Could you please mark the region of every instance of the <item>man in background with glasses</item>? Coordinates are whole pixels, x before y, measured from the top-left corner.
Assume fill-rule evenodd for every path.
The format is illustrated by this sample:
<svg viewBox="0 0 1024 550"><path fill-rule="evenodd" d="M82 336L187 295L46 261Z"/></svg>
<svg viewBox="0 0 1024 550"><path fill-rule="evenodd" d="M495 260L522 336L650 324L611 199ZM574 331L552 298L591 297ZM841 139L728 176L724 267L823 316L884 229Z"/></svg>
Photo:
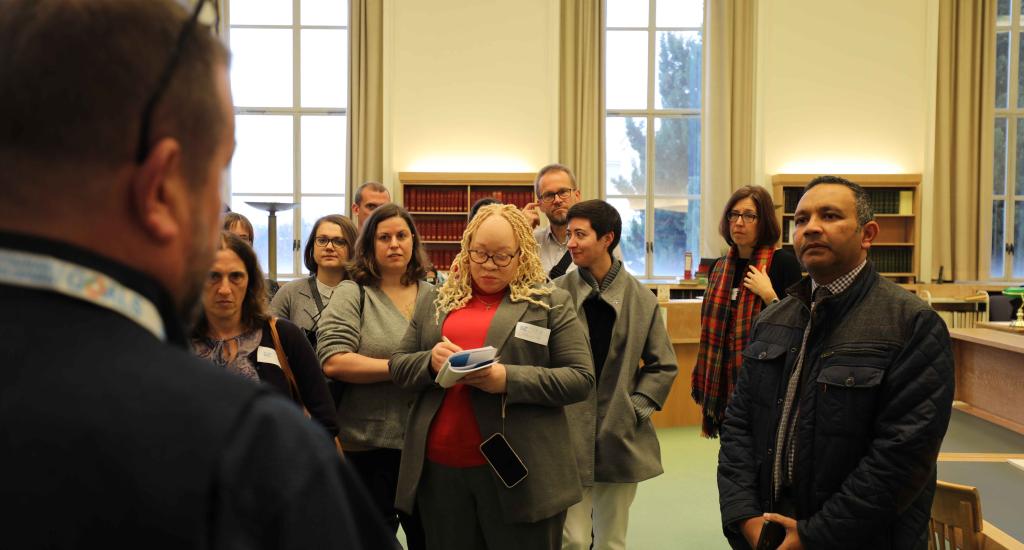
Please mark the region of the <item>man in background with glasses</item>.
<svg viewBox="0 0 1024 550"><path fill-rule="evenodd" d="M191 318L220 233L221 176L234 151L234 124L227 70L228 52L197 19L203 2L190 14L170 0L0 0L0 189L0 302L3 306L0 360L4 374L0 384L0 499L10 505L0 521L5 546L58 548L99 547L188 548L395 547L380 531L352 478L324 437L290 402L190 356L183 320Z"/></svg>
<svg viewBox="0 0 1024 550"><path fill-rule="evenodd" d="M567 211L582 198L572 170L565 165L554 163L540 169L535 180L534 185L537 201L527 204L523 209L523 213L535 229L534 234L539 246L539 255L543 269L552 280L578 268L573 262L567 246ZM541 227L538 210L543 212L549 223L548 227ZM616 248L614 254L615 258L621 260L621 252Z"/></svg>

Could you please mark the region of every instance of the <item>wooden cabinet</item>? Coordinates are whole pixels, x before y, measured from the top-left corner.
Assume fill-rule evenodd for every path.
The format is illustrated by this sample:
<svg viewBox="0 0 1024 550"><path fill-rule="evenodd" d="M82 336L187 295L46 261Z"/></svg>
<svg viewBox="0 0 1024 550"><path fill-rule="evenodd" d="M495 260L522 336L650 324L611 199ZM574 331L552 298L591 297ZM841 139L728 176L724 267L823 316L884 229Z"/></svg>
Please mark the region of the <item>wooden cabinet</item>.
<svg viewBox="0 0 1024 550"><path fill-rule="evenodd" d="M403 205L414 218L426 251L433 265L441 271L447 271L459 250L462 236L466 226L468 213L472 205L481 198L492 197L506 204L513 204L521 208L534 199L533 181L535 173L449 173L427 172L399 172Z"/></svg>
<svg viewBox="0 0 1024 550"><path fill-rule="evenodd" d="M869 252L869 257L877 270L884 276L898 283L916 283L919 277L920 247L920 174L862 174L841 176L862 186L868 193L880 231ZM806 184L817 175L811 174L780 174L772 176L773 198L782 233L782 246L792 249L793 215Z"/></svg>

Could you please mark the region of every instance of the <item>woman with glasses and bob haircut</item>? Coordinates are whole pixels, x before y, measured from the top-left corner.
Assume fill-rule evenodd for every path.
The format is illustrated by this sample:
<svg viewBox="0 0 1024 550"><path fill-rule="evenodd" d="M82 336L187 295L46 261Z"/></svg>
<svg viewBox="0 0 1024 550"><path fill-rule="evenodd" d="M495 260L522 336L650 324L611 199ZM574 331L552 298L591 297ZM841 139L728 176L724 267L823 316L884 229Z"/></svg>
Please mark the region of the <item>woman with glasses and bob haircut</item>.
<svg viewBox="0 0 1024 550"><path fill-rule="evenodd" d="M763 308L785 297L785 289L794 284L801 278L801 269L793 252L783 248L775 248L781 234L771 196L765 188L758 186L744 186L735 191L726 204L719 225L719 232L729 246L728 254L718 259L711 271L701 310L701 335L696 362L692 376L692 397L702 409L702 436L717 437L729 397L732 393L753 322Z"/></svg>
<svg viewBox="0 0 1024 550"><path fill-rule="evenodd" d="M316 331L323 311L341 282L348 278L346 265L353 256L352 252L358 233L352 221L346 217L332 213L316 220L307 239L303 254L304 265L310 273L310 277L294 280L284 285L275 295L270 305L271 313L276 316L286 318L305 330L312 344L316 346Z"/></svg>
<svg viewBox="0 0 1024 550"><path fill-rule="evenodd" d="M410 550L424 548L422 528L414 510L398 513L394 506L401 453L409 408L414 394L394 384L389 374L388 361L406 330L418 298L427 296L433 287L423 280L427 262L414 221L405 208L393 203L378 206L368 218L356 243L354 256L349 265L350 279L341 283L323 313L318 334L318 354L325 374L342 387L336 404L339 434L348 458L369 490L376 506L394 532L401 523Z"/></svg>
<svg viewBox="0 0 1024 550"><path fill-rule="evenodd" d="M525 217L514 205L487 205L469 223L448 279L439 289L421 298L410 326L390 363L391 375L400 386L416 392L403 449L396 506L407 511L418 505L424 521L428 549L559 549L566 509L582 499L582 491L564 406L586 399L595 383L590 350L568 293L547 283L537 253L537 242ZM452 353L492 345L501 359L460 379L454 386L444 390L434 380Z"/></svg>
<svg viewBox="0 0 1024 550"><path fill-rule="evenodd" d="M267 313L265 284L254 250L244 240L224 230L202 294L202 310L191 336L194 353L227 370L254 381L267 383L308 410L310 416L323 426L333 440L338 431L333 404L314 352L301 329L287 320L273 317ZM285 360L293 373L296 387L291 386L284 365Z"/></svg>

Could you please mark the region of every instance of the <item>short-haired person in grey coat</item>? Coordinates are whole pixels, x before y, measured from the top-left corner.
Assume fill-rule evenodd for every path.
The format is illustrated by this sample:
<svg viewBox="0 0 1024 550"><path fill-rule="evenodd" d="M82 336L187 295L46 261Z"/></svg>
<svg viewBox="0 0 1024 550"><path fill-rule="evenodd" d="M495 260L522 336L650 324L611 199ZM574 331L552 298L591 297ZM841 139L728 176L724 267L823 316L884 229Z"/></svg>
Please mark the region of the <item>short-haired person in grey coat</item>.
<svg viewBox="0 0 1024 550"><path fill-rule="evenodd" d="M881 277L874 269L866 254L880 231L863 188L835 175L812 179L805 189L794 214L796 254L809 275L787 290L787 297L761 311L753 327L736 386L722 423L718 473L721 514L725 534L733 548L759 547L762 536L770 548L807 548L924 549L936 479L936 459L950 419L954 391L953 362L948 331L936 312L914 295Z"/></svg>
<svg viewBox="0 0 1024 550"><path fill-rule="evenodd" d="M661 474L660 446L649 416L665 403L678 370L676 358L654 294L625 270L621 261L612 256L621 234L621 217L614 207L602 200L588 200L573 205L567 213L568 249L578 269L555 280L555 284L569 292L589 336L597 383L587 400L565 407L584 487L583 501L569 508L563 532L563 549L596 549L624 548L630 507L639 482Z"/></svg>

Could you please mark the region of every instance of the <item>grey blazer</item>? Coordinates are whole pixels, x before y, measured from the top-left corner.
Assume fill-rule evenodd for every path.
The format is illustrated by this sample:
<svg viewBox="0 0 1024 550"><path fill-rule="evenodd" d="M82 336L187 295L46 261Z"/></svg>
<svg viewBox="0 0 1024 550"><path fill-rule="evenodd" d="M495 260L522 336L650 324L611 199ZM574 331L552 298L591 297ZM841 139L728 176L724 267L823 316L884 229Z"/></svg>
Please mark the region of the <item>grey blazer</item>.
<svg viewBox="0 0 1024 550"><path fill-rule="evenodd" d="M630 396L634 393L642 394L654 402L659 410L664 404L678 371L676 356L662 318L656 297L623 268L599 298L610 305L617 312L606 359L596 386L585 401L565 408L573 429L572 442L578 458L584 485L590 485L594 482L637 482L657 476L663 472L657 435L649 418L640 421ZM556 285L569 291L579 312L579 318L589 339L589 329L586 316L582 309L583 302L594 290L576 270L555 280Z"/></svg>
<svg viewBox="0 0 1024 550"><path fill-rule="evenodd" d="M504 435L530 471L525 480L509 490L493 475L505 522L534 522L556 515L582 499L582 492L576 458L567 446L570 430L564 411L564 406L584 399L595 385L591 354L571 301L565 291L557 289L543 300L554 307L547 309L525 301L512 303L507 295L501 303L487 332L486 345L494 346L507 370L507 400ZM445 315L435 322L434 291L422 296L404 339L390 361L391 374L396 383L419 392L410 414L400 469L395 507L408 513L412 511L425 457L428 432L444 396L444 390L436 385L430 367L430 351L440 340ZM472 404L483 439L502 430L502 396L473 389ZM550 337L546 347L514 336L517 323L526 323L550 329Z"/></svg>
<svg viewBox="0 0 1024 550"><path fill-rule="evenodd" d="M311 330L319 314L317 306L310 292L309 277L305 277L288 282L278 290L270 304L270 311L272 315L287 319L305 330Z"/></svg>

